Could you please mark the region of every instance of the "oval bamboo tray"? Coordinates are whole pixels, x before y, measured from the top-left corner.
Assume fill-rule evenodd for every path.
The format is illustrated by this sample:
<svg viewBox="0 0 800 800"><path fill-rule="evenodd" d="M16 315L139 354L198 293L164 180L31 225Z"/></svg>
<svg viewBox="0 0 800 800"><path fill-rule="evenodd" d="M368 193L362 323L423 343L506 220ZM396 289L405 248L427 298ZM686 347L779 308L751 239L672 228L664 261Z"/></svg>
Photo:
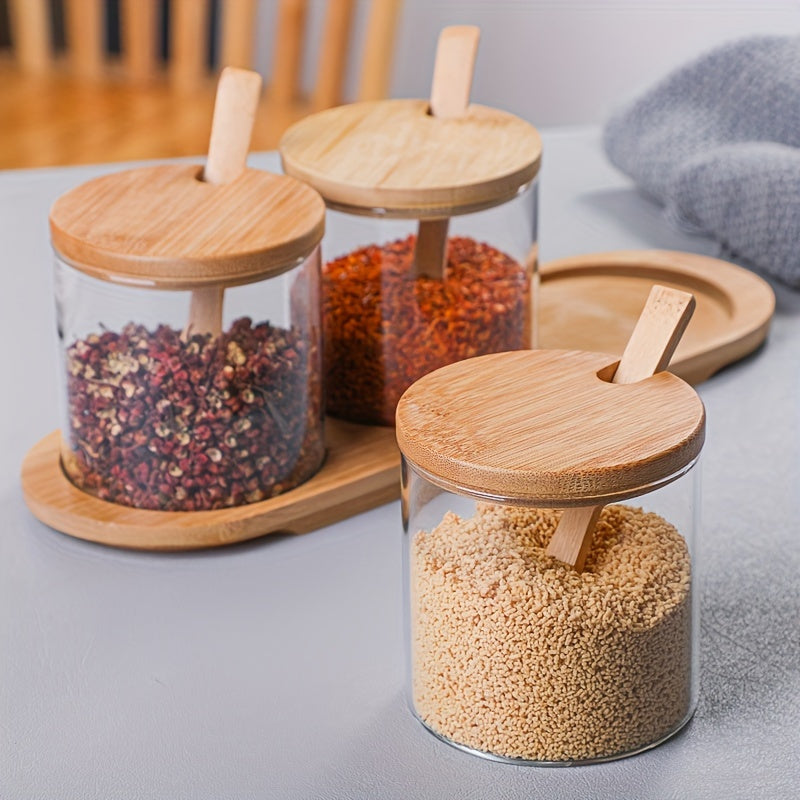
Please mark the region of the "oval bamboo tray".
<svg viewBox="0 0 800 800"><path fill-rule="evenodd" d="M393 429L355 425L329 418L326 422L327 458L318 473L295 489L261 502L217 510L188 512L158 511L133 508L101 500L75 487L62 471L59 452L60 432L54 431L31 448L22 465L21 476L24 498L33 515L47 525L71 536L112 546L139 550L176 551L220 546L275 533L304 533L336 522L397 498L400 492L400 460Z"/></svg>
<svg viewBox="0 0 800 800"><path fill-rule="evenodd" d="M634 250L587 254L551 261L540 266L541 282L538 303L539 323L538 346L544 348L575 349L621 354L653 284L657 283L691 292L696 298L696 309L669 367L670 371L692 384L702 382L723 367L753 352L766 338L775 306L775 297L770 285L752 272L720 259L677 251Z"/></svg>

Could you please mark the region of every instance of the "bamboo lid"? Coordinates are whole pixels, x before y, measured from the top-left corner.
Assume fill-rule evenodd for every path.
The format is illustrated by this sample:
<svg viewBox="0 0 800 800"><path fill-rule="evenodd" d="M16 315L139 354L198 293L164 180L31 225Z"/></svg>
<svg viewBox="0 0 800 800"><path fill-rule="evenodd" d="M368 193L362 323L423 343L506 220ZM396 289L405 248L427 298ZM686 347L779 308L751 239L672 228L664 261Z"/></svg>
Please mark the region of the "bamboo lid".
<svg viewBox="0 0 800 800"><path fill-rule="evenodd" d="M497 205L511 199L538 174L542 147L536 128L510 113L470 103L463 115L455 117L432 116L428 100L394 99L344 105L312 115L291 126L281 139L280 150L284 172L315 187L330 205L346 206L349 211L415 218L457 215Z"/></svg>
<svg viewBox="0 0 800 800"><path fill-rule="evenodd" d="M204 182L202 166L181 164L139 168L97 178L79 186L60 197L51 208L50 219L51 240L58 255L83 272L104 280L169 289L186 289L215 285L234 285L247 283L284 271L308 255L323 237L325 204L314 190L292 178L247 168L229 183Z"/></svg>
<svg viewBox="0 0 800 800"><path fill-rule="evenodd" d="M579 351L528 350L482 356L443 367L418 380L403 394L397 409L396 436L403 455L430 476L434 482L481 496L504 498L559 508L616 501L639 494L678 473L698 456L704 442L705 416L702 403L693 388L669 372L661 372L635 383L611 384L619 359L609 355Z"/></svg>

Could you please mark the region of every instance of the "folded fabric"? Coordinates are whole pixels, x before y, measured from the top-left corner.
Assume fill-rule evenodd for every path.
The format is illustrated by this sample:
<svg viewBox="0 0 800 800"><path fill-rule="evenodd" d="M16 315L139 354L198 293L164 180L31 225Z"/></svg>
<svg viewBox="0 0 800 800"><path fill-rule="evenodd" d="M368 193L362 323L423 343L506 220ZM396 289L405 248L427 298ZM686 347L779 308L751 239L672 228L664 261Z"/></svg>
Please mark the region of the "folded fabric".
<svg viewBox="0 0 800 800"><path fill-rule="evenodd" d="M634 179L638 186L665 206L670 216L682 226L709 234L718 241L724 254L752 265L795 287L800 287L800 37L753 37L724 45L675 71L611 118L604 128L604 145L611 162Z"/></svg>

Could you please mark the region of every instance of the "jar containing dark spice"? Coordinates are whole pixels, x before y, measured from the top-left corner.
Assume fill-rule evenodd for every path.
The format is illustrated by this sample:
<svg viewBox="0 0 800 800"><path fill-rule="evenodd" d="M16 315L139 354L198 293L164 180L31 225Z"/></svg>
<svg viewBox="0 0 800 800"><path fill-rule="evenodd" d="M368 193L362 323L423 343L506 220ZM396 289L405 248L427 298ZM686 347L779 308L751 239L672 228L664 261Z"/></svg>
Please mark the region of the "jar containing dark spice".
<svg viewBox="0 0 800 800"><path fill-rule="evenodd" d="M692 388L656 363L631 373L629 359L588 352L531 350L483 356L447 366L418 380L403 396L397 409L397 436L403 458L404 573L411 705L418 719L437 736L462 749L499 760L523 764L578 764L614 759L652 747L676 732L689 720L697 701L697 620L695 537L700 516L696 465L704 439L704 407Z"/></svg>
<svg viewBox="0 0 800 800"><path fill-rule="evenodd" d="M234 118L240 102L227 97L235 115L226 121L235 138L246 130L243 148L214 153L214 132L207 165L157 165L99 177L64 194L51 208L50 227L56 258L56 299L64 378L61 464L74 486L110 503L158 511L206 511L259 502L298 486L318 471L324 456L319 295L319 245L324 229L324 203L314 190L292 178L244 168L250 127ZM226 94L221 83L214 123L217 133L221 100ZM235 95L236 81L254 74L233 71ZM258 89L247 83L245 94L257 98Z"/></svg>
<svg viewBox="0 0 800 800"><path fill-rule="evenodd" d="M329 414L356 422L392 426L398 398L413 381L438 367L480 354L529 348L534 337L533 290L536 265L536 181L541 155L541 141L534 127L508 113L468 102L478 30L467 26L444 29L440 38L430 100L394 100L355 103L309 116L288 130L279 146L285 172L308 182L322 194L329 209L325 248L332 257L322 268L325 385Z"/></svg>

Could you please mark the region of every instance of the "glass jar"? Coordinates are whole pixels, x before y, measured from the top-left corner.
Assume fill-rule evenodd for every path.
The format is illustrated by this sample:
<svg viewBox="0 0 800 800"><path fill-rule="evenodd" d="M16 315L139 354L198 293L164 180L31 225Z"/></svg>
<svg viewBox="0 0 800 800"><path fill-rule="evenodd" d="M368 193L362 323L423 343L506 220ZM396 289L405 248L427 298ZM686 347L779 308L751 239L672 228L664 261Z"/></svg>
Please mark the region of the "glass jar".
<svg viewBox="0 0 800 800"><path fill-rule="evenodd" d="M63 362L61 463L72 484L100 499L135 508L172 511L202 511L258 502L295 487L312 476L322 464L324 452L319 295L319 245L324 223L324 204L314 191L289 178L251 170L229 185L211 185L198 179L198 167L160 166L107 176L83 185L58 199L50 215L55 253L57 323Z"/></svg>
<svg viewBox="0 0 800 800"><path fill-rule="evenodd" d="M392 425L399 396L419 377L446 364L481 354L529 348L535 341L534 291L537 265L537 179L542 144L534 127L507 113L471 104L463 118L441 119L429 115L426 101L390 100L331 109L300 121L285 134L280 147L285 172L310 183L323 195L329 210L325 249L331 257L322 267L325 387L329 414L358 423Z"/></svg>
<svg viewBox="0 0 800 800"><path fill-rule="evenodd" d="M410 706L418 719L440 739L472 753L516 764L569 765L617 759L653 747L679 730L691 717L697 702L698 628L696 542L701 508L697 465L704 438L703 404L688 384L665 372L628 386L608 383L616 363L608 356L570 351L532 351L478 358L438 370L417 382L401 399L397 414L397 434L403 458L404 587ZM601 508L582 572L548 555L547 549L565 509Z"/></svg>

